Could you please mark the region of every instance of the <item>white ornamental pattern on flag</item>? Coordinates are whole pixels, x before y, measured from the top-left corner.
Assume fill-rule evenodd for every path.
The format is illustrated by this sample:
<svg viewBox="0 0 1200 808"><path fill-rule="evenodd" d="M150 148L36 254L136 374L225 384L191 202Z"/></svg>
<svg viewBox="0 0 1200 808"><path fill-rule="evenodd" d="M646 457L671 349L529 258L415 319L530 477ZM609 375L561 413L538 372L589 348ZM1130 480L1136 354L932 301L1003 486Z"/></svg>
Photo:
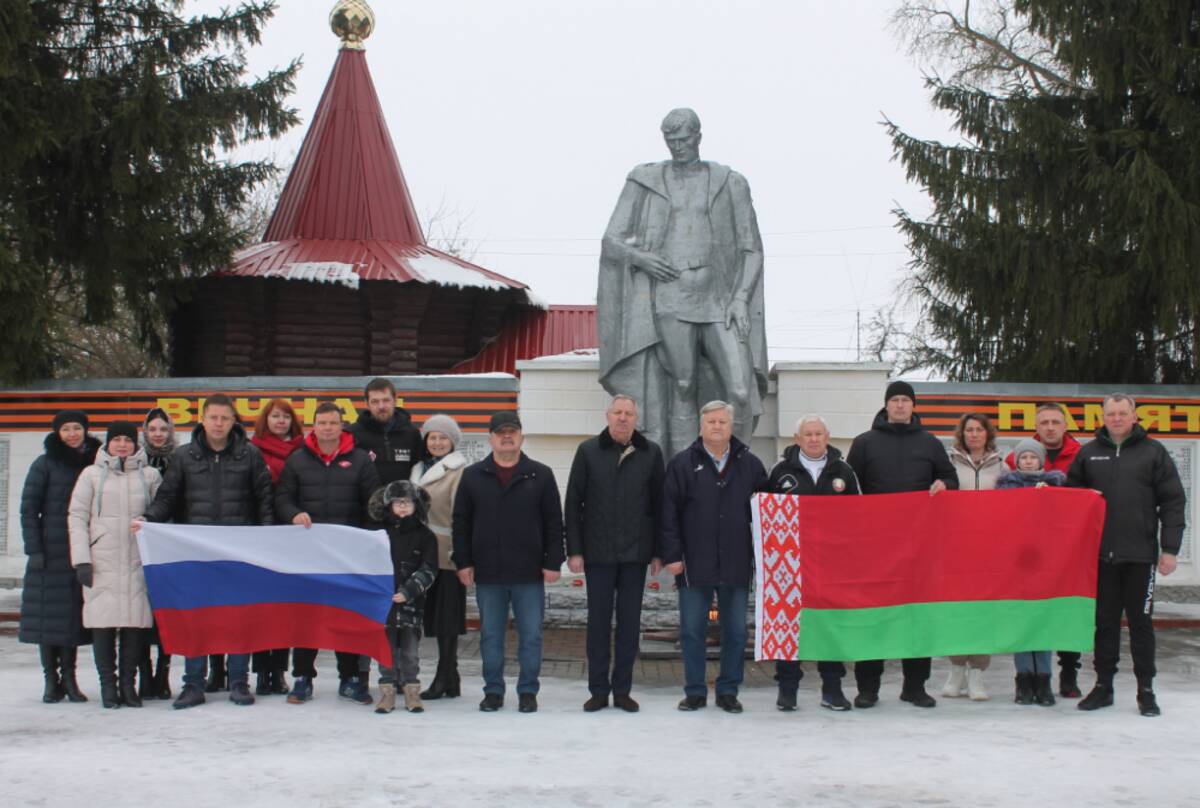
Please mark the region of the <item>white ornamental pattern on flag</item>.
<svg viewBox="0 0 1200 808"><path fill-rule="evenodd" d="M794 660L798 658L798 639L800 627L801 590L799 530L799 496L778 494L756 494L751 501L755 555L755 660Z"/></svg>

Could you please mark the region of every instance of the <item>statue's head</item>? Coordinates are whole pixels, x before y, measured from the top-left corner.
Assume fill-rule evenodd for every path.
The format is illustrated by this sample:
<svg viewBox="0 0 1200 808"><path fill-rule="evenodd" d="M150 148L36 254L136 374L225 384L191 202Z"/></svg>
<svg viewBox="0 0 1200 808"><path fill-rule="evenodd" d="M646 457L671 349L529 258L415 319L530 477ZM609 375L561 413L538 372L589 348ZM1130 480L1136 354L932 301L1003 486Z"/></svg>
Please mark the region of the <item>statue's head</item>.
<svg viewBox="0 0 1200 808"><path fill-rule="evenodd" d="M697 114L691 108L678 108L671 111L664 119L661 126L665 141L674 161L678 163L688 163L696 161L699 157L699 146L701 139L701 125Z"/></svg>

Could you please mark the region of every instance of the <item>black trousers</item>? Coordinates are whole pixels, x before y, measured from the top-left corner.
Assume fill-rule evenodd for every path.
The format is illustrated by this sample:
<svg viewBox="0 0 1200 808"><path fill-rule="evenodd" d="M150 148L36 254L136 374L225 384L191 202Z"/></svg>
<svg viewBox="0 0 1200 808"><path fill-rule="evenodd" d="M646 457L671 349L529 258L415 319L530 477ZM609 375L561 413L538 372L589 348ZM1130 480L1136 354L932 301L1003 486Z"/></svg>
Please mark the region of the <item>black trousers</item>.
<svg viewBox="0 0 1200 808"><path fill-rule="evenodd" d="M1155 660L1156 646L1152 620L1156 565L1149 563L1109 563L1102 560L1099 564L1096 603L1096 618L1094 664L1099 683L1111 686L1118 667L1122 612L1127 620L1130 636L1130 649L1133 660L1133 669L1140 686L1149 687L1156 673Z"/></svg>
<svg viewBox="0 0 1200 808"><path fill-rule="evenodd" d="M778 683L780 690L796 692L803 675L803 670L799 661L786 661L780 660L775 663L775 679ZM836 685L840 690L840 682L846 671L844 663L836 661L819 661L816 666L824 687Z"/></svg>
<svg viewBox="0 0 1200 808"><path fill-rule="evenodd" d="M855 662L855 676L857 688L860 693L869 693L878 694L880 687L884 664L884 660L867 660ZM907 689L919 687L923 688L924 682L928 680L931 670L931 658L902 659L903 681L903 688Z"/></svg>
<svg viewBox="0 0 1200 808"><path fill-rule="evenodd" d="M611 693L628 694L632 687L633 669L639 646L642 603L647 567L640 563L587 564L585 568L588 611L586 638L590 693L605 697ZM615 643L612 636L614 606L616 614Z"/></svg>
<svg viewBox="0 0 1200 808"><path fill-rule="evenodd" d="M315 661L318 653L318 649L296 648L292 650L293 668L292 673L293 677L316 677ZM360 675L359 666L359 655L345 652L335 651L339 680L346 680Z"/></svg>
<svg viewBox="0 0 1200 808"><path fill-rule="evenodd" d="M252 656L253 673L267 673L278 670L283 672L287 669L290 649L284 648L254 652Z"/></svg>

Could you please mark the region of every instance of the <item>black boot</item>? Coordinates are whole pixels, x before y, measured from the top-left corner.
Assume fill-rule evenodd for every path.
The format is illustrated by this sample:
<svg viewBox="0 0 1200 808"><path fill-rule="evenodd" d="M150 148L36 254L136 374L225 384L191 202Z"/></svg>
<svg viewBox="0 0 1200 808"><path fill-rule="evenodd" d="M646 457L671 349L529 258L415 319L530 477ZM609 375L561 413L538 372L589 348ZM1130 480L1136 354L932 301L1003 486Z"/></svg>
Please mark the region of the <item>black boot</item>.
<svg viewBox="0 0 1200 808"><path fill-rule="evenodd" d="M1113 705L1114 692L1112 684L1098 681L1090 692L1077 704L1077 708L1084 711L1092 711Z"/></svg>
<svg viewBox="0 0 1200 808"><path fill-rule="evenodd" d="M286 667L271 671L269 682L270 693L276 695L287 695L290 691L286 678Z"/></svg>
<svg viewBox="0 0 1200 808"><path fill-rule="evenodd" d="M1078 686L1077 669L1074 665L1064 665L1061 669L1060 673L1059 688L1060 695L1066 698L1078 698L1082 695Z"/></svg>
<svg viewBox="0 0 1200 808"><path fill-rule="evenodd" d="M64 698L65 692L59 674L59 666L61 649L57 646L42 644L39 647L40 658L43 667L45 683L42 701L47 704L60 702Z"/></svg>
<svg viewBox="0 0 1200 808"><path fill-rule="evenodd" d="M1016 685L1014 702L1018 704L1025 705L1033 704L1035 699L1034 690L1034 681L1032 673L1017 673L1015 680Z"/></svg>
<svg viewBox="0 0 1200 808"><path fill-rule="evenodd" d="M168 700L172 697L172 693L170 683L170 655L164 653L160 647L158 661L154 679L155 689L155 698L162 700Z"/></svg>
<svg viewBox="0 0 1200 808"><path fill-rule="evenodd" d="M61 673L61 682L67 698L70 702L77 703L88 702L87 698L80 690L76 680L77 647L73 646L60 647Z"/></svg>
<svg viewBox="0 0 1200 808"><path fill-rule="evenodd" d="M206 693L213 693L228 689L228 682L226 668L226 659L224 655L210 655L209 660L209 675L204 689Z"/></svg>
<svg viewBox="0 0 1200 808"><path fill-rule="evenodd" d="M1034 699L1037 704L1043 706L1053 706L1056 702L1053 694L1051 682L1051 676L1048 672L1035 674L1034 689Z"/></svg>
<svg viewBox="0 0 1200 808"><path fill-rule="evenodd" d="M444 697L448 698L459 697L461 690L457 669L457 643L459 638L455 635L447 637L438 637L439 656L437 670L429 688L420 694L420 698L424 700L436 700Z"/></svg>
<svg viewBox="0 0 1200 808"><path fill-rule="evenodd" d="M271 675L268 671L258 671L256 675L255 695L271 695L270 679Z"/></svg>
<svg viewBox="0 0 1200 808"><path fill-rule="evenodd" d="M122 628L119 632L120 643L119 656L119 676L121 699L126 706L138 708L143 707L137 684L137 676L141 660L142 630L135 628Z"/></svg>
<svg viewBox="0 0 1200 808"><path fill-rule="evenodd" d="M92 630L93 638L93 652L99 678L102 706L107 709L120 708L120 699L117 686L116 667L116 629L104 628Z"/></svg>
<svg viewBox="0 0 1200 808"><path fill-rule="evenodd" d="M141 650L138 668L138 693L140 700L152 699L156 697L153 663L151 656L152 648L150 640L151 630L143 630L140 645Z"/></svg>

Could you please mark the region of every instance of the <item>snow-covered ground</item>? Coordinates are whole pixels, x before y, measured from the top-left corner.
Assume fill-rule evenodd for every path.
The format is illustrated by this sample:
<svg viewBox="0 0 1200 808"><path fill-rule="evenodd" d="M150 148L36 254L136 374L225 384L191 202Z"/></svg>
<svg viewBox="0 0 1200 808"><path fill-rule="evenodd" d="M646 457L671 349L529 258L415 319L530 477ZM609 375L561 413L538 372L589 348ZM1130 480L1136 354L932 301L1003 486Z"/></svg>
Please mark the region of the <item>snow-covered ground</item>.
<svg viewBox="0 0 1200 808"><path fill-rule="evenodd" d="M1132 679L1124 673L1117 682L1118 706L1088 715L1062 700L1056 708L1018 707L1011 703L1011 662L998 658L988 676L994 699L983 704L941 698L935 710L919 710L897 700L899 671L888 670L880 707L836 715L818 707L813 672L802 683L800 712L778 713L770 687L743 690L744 715L727 715L712 707L693 715L677 712L677 687L637 689L643 712L583 714L584 681L543 679L540 713L518 715L511 689L506 709L496 714L479 714L478 661L467 662L464 698L430 703L424 715L382 715L335 698L332 654L321 653L316 699L305 706L286 705L282 697L260 698L257 705L240 709L222 698L178 714L165 701L111 711L101 709L90 649L81 649L79 680L91 703L42 705L36 649L7 636L0 638L0 794L3 806L116 805L397 806L586 806L641 805L710 806L1066 806L1087 805L1200 806L1200 779L1195 762L1200 746L1200 675L1191 651L1164 664L1157 686L1164 716L1144 719L1134 709ZM931 686L941 684L945 663L937 662Z"/></svg>

